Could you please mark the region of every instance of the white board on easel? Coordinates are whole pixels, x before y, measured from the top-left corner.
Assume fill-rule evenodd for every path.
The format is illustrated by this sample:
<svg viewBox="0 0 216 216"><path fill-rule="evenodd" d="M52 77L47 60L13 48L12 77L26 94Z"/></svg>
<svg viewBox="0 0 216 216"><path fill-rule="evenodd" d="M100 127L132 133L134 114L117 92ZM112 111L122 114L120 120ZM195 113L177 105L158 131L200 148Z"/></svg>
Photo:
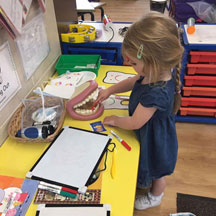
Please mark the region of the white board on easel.
<svg viewBox="0 0 216 216"><path fill-rule="evenodd" d="M85 192L87 188L88 183L96 170L103 156L106 151L111 139L107 134L103 134L76 128L68 127L64 127L58 136L51 144L48 148L32 168L27 174L26 177L39 180L58 185L75 189L81 192Z"/></svg>

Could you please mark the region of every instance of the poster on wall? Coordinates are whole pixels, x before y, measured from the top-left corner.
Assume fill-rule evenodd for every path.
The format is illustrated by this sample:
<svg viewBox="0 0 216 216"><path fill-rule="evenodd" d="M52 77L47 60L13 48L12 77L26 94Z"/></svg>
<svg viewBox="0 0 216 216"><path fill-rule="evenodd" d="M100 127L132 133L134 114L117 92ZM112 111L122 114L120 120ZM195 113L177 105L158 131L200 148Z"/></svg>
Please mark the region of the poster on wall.
<svg viewBox="0 0 216 216"><path fill-rule="evenodd" d="M22 35L16 40L18 48L22 61L22 63L24 70L26 78L29 79L38 67L47 56L49 53L49 45L47 37L46 30L42 13L40 13L27 23L25 24L23 28Z"/></svg>
<svg viewBox="0 0 216 216"><path fill-rule="evenodd" d="M43 12L45 13L46 9L46 2L45 1L47 0L38 0L40 6Z"/></svg>
<svg viewBox="0 0 216 216"><path fill-rule="evenodd" d="M10 29L10 35L14 34L16 36L21 35L22 31L22 23L23 7L21 1L7 0L0 0L0 6L1 22L8 32Z"/></svg>
<svg viewBox="0 0 216 216"><path fill-rule="evenodd" d="M30 10L30 7L32 3L32 0L21 0L23 7L23 20L22 20L24 25L24 23L25 23L27 16Z"/></svg>
<svg viewBox="0 0 216 216"><path fill-rule="evenodd" d="M4 44L0 46L0 60L1 58L0 65L0 111L15 95L21 87L21 85L15 66L11 53L10 48L8 42L5 42Z"/></svg>

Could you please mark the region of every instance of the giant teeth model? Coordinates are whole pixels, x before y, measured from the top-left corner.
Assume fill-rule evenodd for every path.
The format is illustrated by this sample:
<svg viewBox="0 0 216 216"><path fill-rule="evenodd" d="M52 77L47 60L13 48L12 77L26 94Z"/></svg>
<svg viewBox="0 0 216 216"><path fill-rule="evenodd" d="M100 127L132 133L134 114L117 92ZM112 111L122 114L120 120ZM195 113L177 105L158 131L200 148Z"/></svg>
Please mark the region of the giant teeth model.
<svg viewBox="0 0 216 216"><path fill-rule="evenodd" d="M82 120L89 120L97 118L102 115L104 110L104 106L102 104L98 104L92 109L91 109L97 98L99 93L97 81L91 80L77 87L76 88L74 93L71 99L67 102L67 106L66 107L68 112L73 119Z"/></svg>

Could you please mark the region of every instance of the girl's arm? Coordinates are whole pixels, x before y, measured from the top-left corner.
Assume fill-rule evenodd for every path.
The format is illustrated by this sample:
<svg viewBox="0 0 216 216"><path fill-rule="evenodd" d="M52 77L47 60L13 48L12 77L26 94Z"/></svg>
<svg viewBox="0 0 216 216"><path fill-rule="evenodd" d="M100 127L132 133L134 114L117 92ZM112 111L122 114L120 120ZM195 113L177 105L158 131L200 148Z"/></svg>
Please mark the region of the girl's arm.
<svg viewBox="0 0 216 216"><path fill-rule="evenodd" d="M123 80L120 82L108 88L111 93L111 94L118 93L126 92L132 90L133 87L136 81L139 79L140 75L136 75L133 77L128 78L124 80Z"/></svg>
<svg viewBox="0 0 216 216"><path fill-rule="evenodd" d="M132 116L125 117L115 116L114 115L112 116L105 117L103 123L106 125L115 126L123 129L130 130L135 130L140 128L149 121L149 120L153 115L157 109L153 107L150 108L144 107L140 104L139 104L136 109Z"/></svg>
<svg viewBox="0 0 216 216"><path fill-rule="evenodd" d="M108 98L111 94L126 92L132 90L133 87L135 83L139 78L141 76L137 75L133 76L135 77L128 78L104 90L101 90L99 93L99 95L96 101L96 102L99 101L101 102Z"/></svg>

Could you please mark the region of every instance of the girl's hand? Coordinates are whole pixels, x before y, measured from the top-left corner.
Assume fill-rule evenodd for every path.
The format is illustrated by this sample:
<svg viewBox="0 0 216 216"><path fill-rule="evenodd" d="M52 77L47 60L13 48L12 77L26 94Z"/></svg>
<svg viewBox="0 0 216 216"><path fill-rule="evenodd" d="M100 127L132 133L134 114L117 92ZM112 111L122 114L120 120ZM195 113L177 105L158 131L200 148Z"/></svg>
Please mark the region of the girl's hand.
<svg viewBox="0 0 216 216"><path fill-rule="evenodd" d="M103 124L110 126L116 126L115 122L118 117L114 115L106 117L105 117L103 121Z"/></svg>
<svg viewBox="0 0 216 216"><path fill-rule="evenodd" d="M97 103L98 101L101 102L107 99L110 95L109 89L103 89L99 91L99 94L96 101Z"/></svg>

